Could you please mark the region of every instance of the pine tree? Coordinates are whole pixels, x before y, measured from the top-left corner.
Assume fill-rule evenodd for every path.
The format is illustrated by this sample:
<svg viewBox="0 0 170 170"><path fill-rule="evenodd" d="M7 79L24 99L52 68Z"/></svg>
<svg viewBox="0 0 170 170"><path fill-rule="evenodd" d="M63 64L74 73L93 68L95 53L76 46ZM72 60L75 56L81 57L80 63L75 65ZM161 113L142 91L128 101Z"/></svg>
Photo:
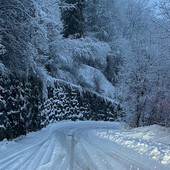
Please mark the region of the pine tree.
<svg viewBox="0 0 170 170"><path fill-rule="evenodd" d="M84 32L84 18L83 13L85 5L85 1L83 0L63 0L63 2L67 4L72 5L74 5L67 9L63 9L62 12L62 18L64 27L63 36L66 38L71 37L71 36L75 38L81 38L83 36Z"/></svg>

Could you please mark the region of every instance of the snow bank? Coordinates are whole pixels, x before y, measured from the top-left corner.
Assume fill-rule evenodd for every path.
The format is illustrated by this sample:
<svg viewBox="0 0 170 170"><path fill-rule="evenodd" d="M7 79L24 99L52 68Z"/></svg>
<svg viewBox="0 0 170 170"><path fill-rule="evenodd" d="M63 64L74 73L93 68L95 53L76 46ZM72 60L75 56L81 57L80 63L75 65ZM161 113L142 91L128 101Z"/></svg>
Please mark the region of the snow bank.
<svg viewBox="0 0 170 170"><path fill-rule="evenodd" d="M155 160L164 165L170 165L170 128L167 128L156 125L151 125L153 126L142 127L129 130L113 131L114 130L104 131L106 130L99 131L95 131L96 135L102 138L108 139L114 142L123 146L134 150L141 154L145 154L149 157Z"/></svg>
<svg viewBox="0 0 170 170"><path fill-rule="evenodd" d="M113 98L114 98L115 90L115 89L111 83L107 80L103 73L99 70L94 68L87 65L82 65L77 71L78 79L83 86L88 87L93 91L96 91L101 94L108 97Z"/></svg>

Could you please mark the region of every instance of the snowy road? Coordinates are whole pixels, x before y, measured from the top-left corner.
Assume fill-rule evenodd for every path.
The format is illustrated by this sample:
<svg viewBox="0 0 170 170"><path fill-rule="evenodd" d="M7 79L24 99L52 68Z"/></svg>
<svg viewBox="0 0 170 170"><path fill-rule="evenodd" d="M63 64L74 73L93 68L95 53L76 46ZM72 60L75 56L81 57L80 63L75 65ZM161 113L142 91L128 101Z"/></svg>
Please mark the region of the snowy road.
<svg viewBox="0 0 170 170"><path fill-rule="evenodd" d="M93 135L92 130L95 130L99 128L105 128L109 129L108 125L107 127L101 126L97 126L93 125L95 126L88 126L79 128L75 126L70 128L70 127L63 129L59 132L59 139L61 147L63 150L65 154L63 156L62 164L58 164L57 169L61 169L78 170L82 169L83 170L108 170L121 169L119 170L127 169L136 169L140 168L141 170L147 168L140 164L125 157L119 154L119 155L115 153L112 149L113 148L108 141L105 141L101 139L98 139ZM56 168L55 164L52 169ZM58 161L56 159L56 162L60 162ZM67 155L67 157L64 156ZM133 164L133 168L132 167Z"/></svg>
<svg viewBox="0 0 170 170"><path fill-rule="evenodd" d="M128 150L117 144L108 140L97 137L94 132L103 129L107 130L112 129L118 130L119 126L108 123L85 122L83 123L70 123L62 125L63 126L54 127L47 131L41 132L34 133L30 138L26 138L18 142L10 143L11 147L6 146L1 146L1 150L5 152L0 154L0 170L141 170L166 169L166 167L159 167L154 165L151 159L148 164L148 157L142 157L136 153L128 153Z"/></svg>

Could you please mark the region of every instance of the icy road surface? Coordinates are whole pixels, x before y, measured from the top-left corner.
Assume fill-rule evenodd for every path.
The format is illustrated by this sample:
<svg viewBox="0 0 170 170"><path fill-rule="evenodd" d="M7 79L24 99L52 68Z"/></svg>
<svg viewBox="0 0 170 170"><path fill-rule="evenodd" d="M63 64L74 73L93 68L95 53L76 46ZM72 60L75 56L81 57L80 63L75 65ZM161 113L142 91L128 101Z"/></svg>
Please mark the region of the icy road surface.
<svg viewBox="0 0 170 170"><path fill-rule="evenodd" d="M32 133L25 137L12 142L6 142L4 141L0 143L0 170L152 170L156 169L161 170L170 170L170 165L163 165L157 161L152 159L144 154L140 154L131 148L125 147L121 145L107 139L102 138L98 135L96 135L96 132L111 131L119 132L121 127L119 123L88 122L87 122L69 123L59 123L48 127L38 132Z"/></svg>

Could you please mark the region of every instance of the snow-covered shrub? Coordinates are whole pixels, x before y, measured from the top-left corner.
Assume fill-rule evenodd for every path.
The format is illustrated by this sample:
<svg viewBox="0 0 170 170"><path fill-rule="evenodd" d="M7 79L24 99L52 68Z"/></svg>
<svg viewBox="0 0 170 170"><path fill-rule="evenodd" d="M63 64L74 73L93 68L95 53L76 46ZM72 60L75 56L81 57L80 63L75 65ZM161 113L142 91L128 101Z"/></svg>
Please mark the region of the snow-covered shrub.
<svg viewBox="0 0 170 170"><path fill-rule="evenodd" d="M5 54L6 50L5 48L1 43L0 45L0 55Z"/></svg>
<svg viewBox="0 0 170 170"><path fill-rule="evenodd" d="M111 50L110 46L106 43L100 42L96 42L96 41L89 38L83 38L78 40L70 39L64 39L60 41L60 45L58 45L59 48L57 52L55 57L50 61L48 63L50 68L51 68L50 72L52 76L78 85L82 85L83 87L97 92L105 95L109 97L113 98L114 94L114 88L112 84L105 78L110 76L105 75L107 69L109 65L108 56L114 56L109 54L111 54ZM93 78L87 81L93 80L92 81L93 85L92 86L88 83L87 83L81 78L83 77L87 80L92 75ZM114 73L113 76L114 78Z"/></svg>
<svg viewBox="0 0 170 170"><path fill-rule="evenodd" d="M101 70L104 70L106 67L106 62L107 56L111 51L110 46L106 43L100 42L96 42L89 38L85 38L87 39L73 40L67 40L66 43L68 50L72 52L72 57L74 62L76 62L89 65L90 66L97 68Z"/></svg>
<svg viewBox="0 0 170 170"><path fill-rule="evenodd" d="M49 87L48 90L48 98L44 103L41 108L42 109L41 116L41 126L43 127L50 123L63 120L74 120L72 121L81 120L97 120L110 121L114 121L117 117L117 104L113 101L108 100L110 99L104 98L98 94L85 90L84 91L79 87L77 85L77 87L65 82L56 81L55 83L55 87Z"/></svg>

